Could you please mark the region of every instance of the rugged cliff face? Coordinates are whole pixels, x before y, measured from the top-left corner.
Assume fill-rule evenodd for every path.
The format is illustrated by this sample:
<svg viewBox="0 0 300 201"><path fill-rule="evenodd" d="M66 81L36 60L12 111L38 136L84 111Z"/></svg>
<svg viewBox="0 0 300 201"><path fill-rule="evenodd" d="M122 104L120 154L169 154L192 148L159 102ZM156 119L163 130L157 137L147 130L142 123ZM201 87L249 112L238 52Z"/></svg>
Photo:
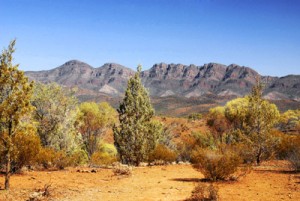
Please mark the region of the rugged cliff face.
<svg viewBox="0 0 300 201"><path fill-rule="evenodd" d="M61 66L51 70L34 72L32 71L25 73L30 79L45 83L51 82L55 82L62 85L70 87L76 86L82 89L90 90L96 93L102 93L111 96L122 96L127 84L129 77L134 75L134 71L118 64L110 63L105 64L101 67L97 68L94 68L87 64L83 62L75 60L72 60L67 62Z"/></svg>
<svg viewBox="0 0 300 201"><path fill-rule="evenodd" d="M180 99L179 107L186 107L187 104L193 108L197 105L208 105L212 106L222 104L226 101L236 97L244 96L250 92L258 77L265 83L265 89L264 94L265 98L276 101L292 102L293 108L300 106L300 75L290 75L283 77L260 76L255 70L248 67L241 66L234 64L228 66L215 63L209 63L202 66L177 64L172 64L158 63L148 70L142 72L141 77L144 85L149 91L154 103L167 110L169 106L164 105L161 101L171 101L171 105L176 100ZM125 91L128 79L134 75L135 71L121 65L112 63L107 63L100 67L95 68L83 62L75 60L71 60L58 67L48 71L24 72L30 79L45 83L54 82L69 87L79 87L78 97L82 100L95 100L99 101L104 100L116 104L120 99Z"/></svg>

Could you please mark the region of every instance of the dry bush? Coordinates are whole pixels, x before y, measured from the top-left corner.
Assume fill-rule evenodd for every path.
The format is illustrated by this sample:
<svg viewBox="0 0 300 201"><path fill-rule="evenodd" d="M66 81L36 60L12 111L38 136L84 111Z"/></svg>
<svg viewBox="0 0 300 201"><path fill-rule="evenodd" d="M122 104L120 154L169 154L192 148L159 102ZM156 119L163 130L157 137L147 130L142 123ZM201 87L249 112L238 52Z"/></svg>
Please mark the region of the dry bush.
<svg viewBox="0 0 300 201"><path fill-rule="evenodd" d="M295 148L292 152L290 152L288 157L287 158L291 164L292 169L296 171L300 171L300 147Z"/></svg>
<svg viewBox="0 0 300 201"><path fill-rule="evenodd" d="M43 188L39 189L38 189L33 193L32 193L27 201L38 201L45 200L45 197L49 197L51 195L51 191L50 189L52 188L50 188L52 184L45 184Z"/></svg>
<svg viewBox="0 0 300 201"><path fill-rule="evenodd" d="M70 158L66 155L65 151L55 151L54 149L50 148L42 148L40 152L38 157L38 161L45 169L52 168L64 169L66 167L70 165Z"/></svg>
<svg viewBox="0 0 300 201"><path fill-rule="evenodd" d="M176 160L177 156L177 154L173 151L171 150L167 147L165 145L159 144L150 155L149 157L149 161L151 162L158 161L163 161L164 164L172 162Z"/></svg>
<svg viewBox="0 0 300 201"><path fill-rule="evenodd" d="M240 157L242 161L242 163L247 164L253 164L255 161L255 156L254 151L252 146L251 148L251 145L244 143L236 143L238 144L230 145L220 145L220 149L224 149L221 151L224 152L229 151L234 153Z"/></svg>
<svg viewBox="0 0 300 201"><path fill-rule="evenodd" d="M132 167L131 167L127 165L120 164L116 165L113 169L113 172L115 176L122 175L127 176L131 176L132 174Z"/></svg>
<svg viewBox="0 0 300 201"><path fill-rule="evenodd" d="M294 152L299 146L300 148L300 136L296 136L284 134L282 134L278 137L280 137L280 142L277 147L277 157L280 159L284 159L288 158L290 154Z"/></svg>
<svg viewBox="0 0 300 201"><path fill-rule="evenodd" d="M61 151L56 152L56 156L53 161L54 168L55 167L59 169L63 169L68 166L70 166L70 159L67 155L65 151L61 150Z"/></svg>
<svg viewBox="0 0 300 201"><path fill-rule="evenodd" d="M201 183L199 183L196 187L192 193L192 196L188 199L185 201L218 201L219 199L218 193L218 189L212 185L213 184L208 185Z"/></svg>
<svg viewBox="0 0 300 201"><path fill-rule="evenodd" d="M296 171L300 171L300 136L289 135L285 134L281 134L280 137L280 142L277 147L277 158L282 159L287 159L291 164L291 168L295 170Z"/></svg>
<svg viewBox="0 0 300 201"><path fill-rule="evenodd" d="M105 152L95 152L91 157L90 163L93 165L101 166L102 165L107 166L105 165L110 165L115 162L117 161L117 160L116 156L110 154Z"/></svg>
<svg viewBox="0 0 300 201"><path fill-rule="evenodd" d="M204 149L199 149L194 152L192 157L193 167L199 171L204 175L206 179L208 179L212 181L223 180L228 179L231 175L237 171L239 165L241 164L242 160L238 155L230 151L225 151L227 152L222 153L219 151L215 151Z"/></svg>
<svg viewBox="0 0 300 201"><path fill-rule="evenodd" d="M53 167L53 162L55 159L56 155L56 151L54 149L50 148L42 148L40 151L40 152L38 156L38 163L42 165L45 169L47 169L51 167Z"/></svg>
<svg viewBox="0 0 300 201"><path fill-rule="evenodd" d="M14 157L12 163L14 173L15 172L20 171L23 166L28 165L34 165L38 160L38 152L39 154L41 148L40 139L36 134L32 133L27 133L29 134L18 134L14 136L13 140L15 148L13 150L13 154L12 154Z"/></svg>

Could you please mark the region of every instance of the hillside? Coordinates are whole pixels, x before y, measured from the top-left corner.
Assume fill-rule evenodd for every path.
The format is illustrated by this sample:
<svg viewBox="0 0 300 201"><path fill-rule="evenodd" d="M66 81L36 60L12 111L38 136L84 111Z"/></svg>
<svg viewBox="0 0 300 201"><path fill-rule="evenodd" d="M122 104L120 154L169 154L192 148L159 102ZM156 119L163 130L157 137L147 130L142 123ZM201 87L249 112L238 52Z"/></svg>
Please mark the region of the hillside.
<svg viewBox="0 0 300 201"><path fill-rule="evenodd" d="M153 103L159 114L175 115L184 115L190 112L204 112L213 106L225 104L230 99L243 96L249 93L257 78L260 77L265 84L264 97L272 101L278 105L281 110L292 109L300 107L300 75L290 75L282 77L260 76L256 71L251 68L232 64L228 66L215 63L204 64L203 66L159 63L141 73L141 78L145 87L149 90ZM113 63L107 63L100 67L95 68L83 62L75 60L71 60L60 66L51 70L34 72L32 71L25 72L30 79L44 83L55 82L64 86L71 87L78 87L78 98L82 101L92 100L95 101L107 101L116 106L121 99L126 87L128 79L134 75L135 71L121 65Z"/></svg>

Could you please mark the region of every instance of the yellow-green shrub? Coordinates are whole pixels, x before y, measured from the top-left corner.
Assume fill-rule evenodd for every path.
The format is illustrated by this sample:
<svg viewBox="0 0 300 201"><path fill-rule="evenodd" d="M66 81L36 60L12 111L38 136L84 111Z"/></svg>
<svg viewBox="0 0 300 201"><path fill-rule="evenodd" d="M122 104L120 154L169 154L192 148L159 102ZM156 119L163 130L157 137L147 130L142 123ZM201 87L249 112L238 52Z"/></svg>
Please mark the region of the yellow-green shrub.
<svg viewBox="0 0 300 201"><path fill-rule="evenodd" d="M117 160L116 156L110 154L106 152L95 152L92 156L90 162L93 165L111 165L112 163L117 161Z"/></svg>
<svg viewBox="0 0 300 201"><path fill-rule="evenodd" d="M72 166L76 166L86 164L88 161L88 155L86 151L80 149L75 151L71 154L70 154L68 158L69 158L69 165Z"/></svg>

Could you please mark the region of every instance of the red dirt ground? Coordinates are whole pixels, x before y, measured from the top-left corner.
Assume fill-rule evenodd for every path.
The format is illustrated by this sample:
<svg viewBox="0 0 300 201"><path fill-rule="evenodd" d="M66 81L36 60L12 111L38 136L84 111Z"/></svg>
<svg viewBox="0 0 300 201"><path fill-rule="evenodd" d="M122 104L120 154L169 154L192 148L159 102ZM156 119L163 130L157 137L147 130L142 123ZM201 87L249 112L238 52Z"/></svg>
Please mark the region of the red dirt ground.
<svg viewBox="0 0 300 201"><path fill-rule="evenodd" d="M154 201L164 200L169 201L181 201L190 197L192 191L203 176L189 165L172 165L168 166L142 167L133 169L133 175L128 177L120 176L114 176L111 169L98 169L97 173L78 173L75 168L69 168L63 171L54 171L50 172L44 171L38 171L26 172L21 175L13 175L11 179L11 191L0 190L0 200L22 201L27 200L32 193L46 184L51 184L50 191L51 195L43 200L80 201L93 201L100 200L115 201L119 200L129 201L133 200ZM249 201L268 200L272 201L281 200L300 200L300 174L289 171L287 163L283 161L267 162L259 167L254 167L252 171L238 181L230 182L218 182L215 184L219 190L220 200L240 201L241 200ZM3 174L0 178L0 186L3 188L4 179Z"/></svg>

